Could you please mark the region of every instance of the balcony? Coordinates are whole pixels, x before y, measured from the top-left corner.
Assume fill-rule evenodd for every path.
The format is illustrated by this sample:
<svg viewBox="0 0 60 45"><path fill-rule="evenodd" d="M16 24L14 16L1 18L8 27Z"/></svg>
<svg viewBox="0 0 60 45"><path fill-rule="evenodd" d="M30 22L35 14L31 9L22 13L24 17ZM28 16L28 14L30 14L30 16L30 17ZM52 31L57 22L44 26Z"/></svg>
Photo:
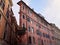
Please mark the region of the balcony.
<svg viewBox="0 0 60 45"><path fill-rule="evenodd" d="M24 27L20 27L16 32L16 34L21 36L25 34L26 32L26 28Z"/></svg>

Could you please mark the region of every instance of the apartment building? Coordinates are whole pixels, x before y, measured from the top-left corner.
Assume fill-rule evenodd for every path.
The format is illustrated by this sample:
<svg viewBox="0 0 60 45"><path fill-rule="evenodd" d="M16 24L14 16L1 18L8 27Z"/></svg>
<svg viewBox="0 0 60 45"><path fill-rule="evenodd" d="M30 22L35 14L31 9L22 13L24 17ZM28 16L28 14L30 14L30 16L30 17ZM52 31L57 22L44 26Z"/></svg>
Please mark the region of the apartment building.
<svg viewBox="0 0 60 45"><path fill-rule="evenodd" d="M21 45L55 45L55 42L56 41L52 32L51 32L51 26L50 23L49 24L41 14L36 13L32 8L31 8L24 2L22 0L17 3L20 6L20 10L19 10L19 17L21 18L19 19L20 25L18 26L27 28L25 35L23 35L22 37L20 37L21 39L20 41L22 44ZM20 35L19 36L20 36Z"/></svg>

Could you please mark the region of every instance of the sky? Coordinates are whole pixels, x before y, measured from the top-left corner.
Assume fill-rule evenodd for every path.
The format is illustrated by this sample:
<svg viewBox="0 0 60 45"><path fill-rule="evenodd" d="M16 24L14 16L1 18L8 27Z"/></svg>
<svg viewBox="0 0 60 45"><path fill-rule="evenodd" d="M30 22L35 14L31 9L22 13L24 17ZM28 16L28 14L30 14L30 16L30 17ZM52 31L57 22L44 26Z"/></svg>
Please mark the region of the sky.
<svg viewBox="0 0 60 45"><path fill-rule="evenodd" d="M34 12L35 10L38 14L39 13L44 16L46 20L50 23L52 23L56 24L56 26L60 28L60 0L37 0L39 1L35 0L23 0L27 5L34 9ZM13 7L12 8L15 16L18 24L19 24L19 13L18 15L19 10L19 6L17 4L18 1L21 1L19 0L13 0Z"/></svg>

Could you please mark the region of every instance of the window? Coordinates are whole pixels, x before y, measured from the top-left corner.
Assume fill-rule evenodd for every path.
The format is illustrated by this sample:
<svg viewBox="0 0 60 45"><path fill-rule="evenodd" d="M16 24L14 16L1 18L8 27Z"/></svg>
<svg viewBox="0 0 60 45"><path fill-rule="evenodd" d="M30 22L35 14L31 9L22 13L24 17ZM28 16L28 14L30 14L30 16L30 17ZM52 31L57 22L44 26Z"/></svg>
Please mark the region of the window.
<svg viewBox="0 0 60 45"><path fill-rule="evenodd" d="M48 25L47 22L44 21L44 25L48 26L46 25Z"/></svg>
<svg viewBox="0 0 60 45"><path fill-rule="evenodd" d="M28 14L31 15L32 15L32 11L28 9Z"/></svg>
<svg viewBox="0 0 60 45"><path fill-rule="evenodd" d="M44 45L43 40L41 40L42 45Z"/></svg>
<svg viewBox="0 0 60 45"><path fill-rule="evenodd" d="M30 22L30 18L28 16L27 21Z"/></svg>
<svg viewBox="0 0 60 45"><path fill-rule="evenodd" d="M40 39L38 39L38 45L40 45Z"/></svg>
<svg viewBox="0 0 60 45"><path fill-rule="evenodd" d="M43 37L49 38L51 37L47 34L43 33Z"/></svg>
<svg viewBox="0 0 60 45"><path fill-rule="evenodd" d="M31 23L32 25L33 21L31 18Z"/></svg>
<svg viewBox="0 0 60 45"><path fill-rule="evenodd" d="M23 23L22 27L25 27L25 24Z"/></svg>
<svg viewBox="0 0 60 45"><path fill-rule="evenodd" d="M28 15L29 13L29 8L28 10Z"/></svg>
<svg viewBox="0 0 60 45"><path fill-rule="evenodd" d="M44 40L44 45L46 45L46 40Z"/></svg>
<svg viewBox="0 0 60 45"><path fill-rule="evenodd" d="M4 2L5 4L5 1L4 0L0 0L0 8L1 6L3 10L5 6Z"/></svg>
<svg viewBox="0 0 60 45"><path fill-rule="evenodd" d="M0 21L1 19L1 13L0 15Z"/></svg>
<svg viewBox="0 0 60 45"><path fill-rule="evenodd" d="M9 10L7 10L6 17L9 18Z"/></svg>
<svg viewBox="0 0 60 45"><path fill-rule="evenodd" d="M54 40L54 37L52 35L52 40Z"/></svg>
<svg viewBox="0 0 60 45"><path fill-rule="evenodd" d="M46 37L49 38L50 38L50 35L46 34Z"/></svg>
<svg viewBox="0 0 60 45"><path fill-rule="evenodd" d="M36 30L37 35L42 36L42 33L38 30Z"/></svg>
<svg viewBox="0 0 60 45"><path fill-rule="evenodd" d="M33 36L33 42L35 45L35 38Z"/></svg>
<svg viewBox="0 0 60 45"><path fill-rule="evenodd" d="M30 27L29 25L28 30L30 33Z"/></svg>
<svg viewBox="0 0 60 45"><path fill-rule="evenodd" d="M31 31L32 29L32 33L34 33L34 28L32 26Z"/></svg>
<svg viewBox="0 0 60 45"><path fill-rule="evenodd" d="M23 6L23 11L24 9L24 4Z"/></svg>
<svg viewBox="0 0 60 45"><path fill-rule="evenodd" d="M5 26L4 36L3 39L5 39L7 35L7 29L8 25L6 21Z"/></svg>
<svg viewBox="0 0 60 45"><path fill-rule="evenodd" d="M29 37L28 40L28 44L31 44L32 42L31 37Z"/></svg>
<svg viewBox="0 0 60 45"><path fill-rule="evenodd" d="M23 15L23 19L25 19L25 15Z"/></svg>
<svg viewBox="0 0 60 45"><path fill-rule="evenodd" d="M43 33L43 37L46 37L46 35L47 34Z"/></svg>
<svg viewBox="0 0 60 45"><path fill-rule="evenodd" d="M40 24L37 23L36 25L39 29L40 28Z"/></svg>

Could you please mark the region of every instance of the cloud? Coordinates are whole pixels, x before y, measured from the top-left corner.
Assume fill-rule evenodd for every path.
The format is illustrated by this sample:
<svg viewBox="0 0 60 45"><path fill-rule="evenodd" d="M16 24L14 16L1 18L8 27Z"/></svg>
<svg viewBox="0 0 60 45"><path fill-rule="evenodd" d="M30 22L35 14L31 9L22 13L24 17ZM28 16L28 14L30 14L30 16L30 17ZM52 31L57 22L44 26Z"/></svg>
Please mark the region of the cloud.
<svg viewBox="0 0 60 45"><path fill-rule="evenodd" d="M60 0L49 0L48 2L48 6L44 9L43 13L47 20L50 22L55 23L60 29Z"/></svg>

